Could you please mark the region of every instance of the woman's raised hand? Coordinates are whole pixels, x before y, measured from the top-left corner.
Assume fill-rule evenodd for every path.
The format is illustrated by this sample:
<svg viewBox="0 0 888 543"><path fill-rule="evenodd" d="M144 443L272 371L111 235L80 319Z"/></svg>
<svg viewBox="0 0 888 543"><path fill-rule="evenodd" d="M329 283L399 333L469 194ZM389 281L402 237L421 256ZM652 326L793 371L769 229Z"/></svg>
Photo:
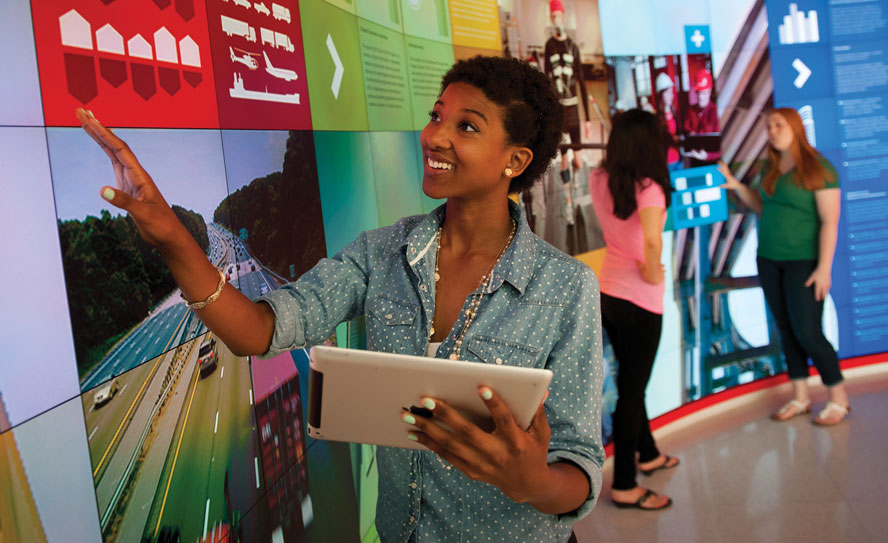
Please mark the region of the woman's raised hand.
<svg viewBox="0 0 888 543"><path fill-rule="evenodd" d="M741 189L745 187L731 172L726 163L720 160L718 163L718 169L725 179L725 183L721 187L726 189L733 190Z"/></svg>
<svg viewBox="0 0 888 543"><path fill-rule="evenodd" d="M75 113L83 128L99 145L109 158L115 175L116 187L104 186L101 191L101 196L117 207L128 212L134 221L143 239L153 246L163 245L181 224L175 214L165 200L148 173L144 170L126 143L101 124L89 110L78 108Z"/></svg>

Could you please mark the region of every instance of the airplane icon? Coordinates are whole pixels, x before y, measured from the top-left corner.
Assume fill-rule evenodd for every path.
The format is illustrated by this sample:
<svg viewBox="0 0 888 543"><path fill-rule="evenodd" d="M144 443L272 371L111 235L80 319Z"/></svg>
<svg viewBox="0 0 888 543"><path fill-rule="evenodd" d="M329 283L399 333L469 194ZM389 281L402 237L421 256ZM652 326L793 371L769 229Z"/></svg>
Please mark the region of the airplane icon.
<svg viewBox="0 0 888 543"><path fill-rule="evenodd" d="M256 59L251 56L256 54L243 51L244 55L242 56L238 56L232 47L229 47L230 55L232 62L237 62L243 64L249 68L250 70L254 70L258 68L258 63Z"/></svg>
<svg viewBox="0 0 888 543"><path fill-rule="evenodd" d="M266 72L275 77L289 81L297 80L298 76L295 71L281 68L275 68L272 64L266 53L263 50L263 55L265 62L265 68Z"/></svg>

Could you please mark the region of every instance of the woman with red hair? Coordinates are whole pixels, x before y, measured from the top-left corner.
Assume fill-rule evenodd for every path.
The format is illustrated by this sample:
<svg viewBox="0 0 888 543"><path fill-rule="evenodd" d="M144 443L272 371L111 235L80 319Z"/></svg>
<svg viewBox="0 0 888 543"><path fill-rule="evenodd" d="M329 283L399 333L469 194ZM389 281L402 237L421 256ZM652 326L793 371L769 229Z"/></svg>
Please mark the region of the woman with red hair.
<svg viewBox="0 0 888 543"><path fill-rule="evenodd" d="M837 354L822 332L823 305L831 284L831 270L837 237L840 203L838 176L833 166L808 142L800 115L792 108L777 108L768 115L768 164L759 190L751 189L736 179L722 161L718 166L726 179L725 188L734 190L741 201L759 215L757 260L760 282L768 305L777 323L794 397L771 416L779 422L810 412L811 399L807 384L809 357L829 390L829 401L812 422L823 425L839 424L850 411Z"/></svg>

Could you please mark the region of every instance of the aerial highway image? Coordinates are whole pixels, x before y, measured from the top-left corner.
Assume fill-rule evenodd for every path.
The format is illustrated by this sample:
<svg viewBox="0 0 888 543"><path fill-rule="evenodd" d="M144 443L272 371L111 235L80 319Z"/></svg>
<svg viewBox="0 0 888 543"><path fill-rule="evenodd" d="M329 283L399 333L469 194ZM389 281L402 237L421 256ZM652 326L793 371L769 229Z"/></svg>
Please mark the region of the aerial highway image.
<svg viewBox="0 0 888 543"><path fill-rule="evenodd" d="M311 133L290 132L228 131L223 135L213 130L131 130L116 131L127 141L190 233L231 283L252 298L295 279L326 254ZM48 135L61 249L81 390L88 391L206 332L206 328L184 305L174 281L156 251L141 240L130 217L98 197L102 184L114 185L114 175L105 155L78 129L49 128Z"/></svg>
<svg viewBox="0 0 888 543"><path fill-rule="evenodd" d="M241 517L254 506L265 491L253 409L254 396L248 359L236 357L209 332L81 395L101 528L106 541L215 541L233 525L239 522L244 541L260 541L264 526L241 522Z"/></svg>

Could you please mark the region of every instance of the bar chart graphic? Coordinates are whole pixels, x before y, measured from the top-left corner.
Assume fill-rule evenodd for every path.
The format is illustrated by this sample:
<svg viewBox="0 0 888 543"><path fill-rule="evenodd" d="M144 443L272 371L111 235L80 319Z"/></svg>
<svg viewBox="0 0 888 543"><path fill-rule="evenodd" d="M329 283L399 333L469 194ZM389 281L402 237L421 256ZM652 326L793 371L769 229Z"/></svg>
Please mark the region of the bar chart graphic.
<svg viewBox="0 0 888 543"><path fill-rule="evenodd" d="M800 11L796 3L789 3L789 14L783 16L783 23L779 25L778 30L779 40L780 44L790 44L815 43L820 41L818 22L818 15L816 10L809 10L806 15L804 11Z"/></svg>

